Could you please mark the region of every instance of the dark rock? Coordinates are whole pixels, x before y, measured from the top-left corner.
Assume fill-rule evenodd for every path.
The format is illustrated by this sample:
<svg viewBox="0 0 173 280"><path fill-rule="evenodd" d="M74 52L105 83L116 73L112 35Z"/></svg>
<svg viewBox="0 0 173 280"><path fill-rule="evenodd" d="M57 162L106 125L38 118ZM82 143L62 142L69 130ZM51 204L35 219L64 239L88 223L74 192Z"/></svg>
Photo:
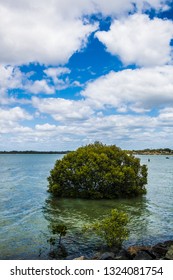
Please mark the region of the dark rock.
<svg viewBox="0 0 173 280"><path fill-rule="evenodd" d="M167 241L158 243L152 246L131 246L126 250L127 249L110 248L106 247L101 249L103 250L98 252L90 259L95 260L152 260L156 259L157 260L162 259L169 260L173 260L173 240L169 240ZM69 255L66 259L79 259L81 260L88 259L84 257L86 256L82 256L78 258L77 258L70 256Z"/></svg>
<svg viewBox="0 0 173 280"><path fill-rule="evenodd" d="M75 260L86 260L86 257L85 256L81 256L77 258L72 259Z"/></svg>
<svg viewBox="0 0 173 280"><path fill-rule="evenodd" d="M122 249L116 254L115 259L118 260L127 260L132 259L131 255L129 254L127 250L123 249Z"/></svg>
<svg viewBox="0 0 173 280"><path fill-rule="evenodd" d="M102 254L101 252L97 252L97 254L96 252L92 258L94 260L99 260Z"/></svg>
<svg viewBox="0 0 173 280"><path fill-rule="evenodd" d="M158 259L164 258L168 250L168 247L166 246L164 245L166 244L160 243L157 244L152 247L152 252L155 256L157 260Z"/></svg>
<svg viewBox="0 0 173 280"><path fill-rule="evenodd" d="M111 247L111 252L113 252L115 255L119 253L122 248L120 247L115 246ZM110 248L109 248L107 248L109 252ZM107 251L106 249L105 251Z"/></svg>
<svg viewBox="0 0 173 280"><path fill-rule="evenodd" d="M99 258L99 260L111 260L115 259L115 256L113 252L106 252L102 254Z"/></svg>
<svg viewBox="0 0 173 280"><path fill-rule="evenodd" d="M169 241L161 242L160 242L153 246L152 249L153 254L156 256L156 259L162 259L167 258L166 255L168 256L170 256L170 253L167 255L167 253L169 250L172 245L173 247L173 240L167 240Z"/></svg>
<svg viewBox="0 0 173 280"><path fill-rule="evenodd" d="M171 245L168 250L166 254L165 259L169 260L173 260L173 245Z"/></svg>
<svg viewBox="0 0 173 280"><path fill-rule="evenodd" d="M162 243L163 244L167 247L171 247L169 246L173 245L173 240L169 240Z"/></svg>
<svg viewBox="0 0 173 280"><path fill-rule="evenodd" d="M138 251L135 257L134 256L134 260L153 260L153 259L149 252L145 251Z"/></svg>
<svg viewBox="0 0 173 280"><path fill-rule="evenodd" d="M67 260L72 260L76 258L76 255L69 255L64 259Z"/></svg>
<svg viewBox="0 0 173 280"><path fill-rule="evenodd" d="M130 246L127 250L127 251L129 255L129 257L130 255L132 259L136 256L139 251L151 251L151 248L153 247L149 246Z"/></svg>

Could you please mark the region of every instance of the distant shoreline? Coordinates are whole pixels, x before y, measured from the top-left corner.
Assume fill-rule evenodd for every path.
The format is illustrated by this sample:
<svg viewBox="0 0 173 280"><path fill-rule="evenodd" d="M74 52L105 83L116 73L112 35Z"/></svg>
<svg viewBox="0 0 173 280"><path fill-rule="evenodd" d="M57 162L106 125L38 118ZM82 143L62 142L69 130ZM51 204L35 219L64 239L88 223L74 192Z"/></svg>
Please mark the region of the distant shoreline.
<svg viewBox="0 0 173 280"><path fill-rule="evenodd" d="M136 152L131 153L134 155L148 155L148 156L152 155L150 156L154 155L158 156L156 155L165 156L173 156L173 154L161 153L146 153L140 152L138 153Z"/></svg>
<svg viewBox="0 0 173 280"><path fill-rule="evenodd" d="M133 150L132 151L131 150L132 154L144 155L157 155L172 156L173 154L173 150L169 149L170 148L167 148L163 149L151 149L137 150Z"/></svg>
<svg viewBox="0 0 173 280"><path fill-rule="evenodd" d="M70 152L71 151L0 151L0 154L66 154Z"/></svg>
<svg viewBox="0 0 173 280"><path fill-rule="evenodd" d="M161 148L159 149L151 149L133 150L126 150L128 154L129 153L135 155L160 155L169 156L173 156L173 150L172 150L168 148ZM14 150L10 151L0 151L0 154L66 154L72 151L66 150L68 151L41 151L27 150L23 151Z"/></svg>

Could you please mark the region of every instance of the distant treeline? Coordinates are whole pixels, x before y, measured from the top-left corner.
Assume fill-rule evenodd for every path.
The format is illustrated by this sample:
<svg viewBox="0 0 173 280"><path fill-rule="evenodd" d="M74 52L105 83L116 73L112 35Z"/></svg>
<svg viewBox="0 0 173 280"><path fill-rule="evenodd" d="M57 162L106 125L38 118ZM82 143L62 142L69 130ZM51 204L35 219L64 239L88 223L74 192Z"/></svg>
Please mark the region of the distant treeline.
<svg viewBox="0 0 173 280"><path fill-rule="evenodd" d="M162 148L158 149L149 149L137 150L133 150L132 153L135 154L139 154L150 155L148 154L152 155L150 154L157 155L173 155L173 150L172 150L169 148Z"/></svg>
<svg viewBox="0 0 173 280"><path fill-rule="evenodd" d="M24 151L17 151L13 150L15 151L0 151L0 154L66 154L70 152L71 151L31 151L33 150L29 151L28 150Z"/></svg>
<svg viewBox="0 0 173 280"><path fill-rule="evenodd" d="M169 149L171 148L166 148L152 149L146 148L148 149L136 150L126 150L127 153L132 154L142 154L147 155L151 154L160 155L173 155L173 150ZM30 150L20 151L15 150L11 151L0 151L0 154L66 154L72 151L66 150L68 151L36 151Z"/></svg>

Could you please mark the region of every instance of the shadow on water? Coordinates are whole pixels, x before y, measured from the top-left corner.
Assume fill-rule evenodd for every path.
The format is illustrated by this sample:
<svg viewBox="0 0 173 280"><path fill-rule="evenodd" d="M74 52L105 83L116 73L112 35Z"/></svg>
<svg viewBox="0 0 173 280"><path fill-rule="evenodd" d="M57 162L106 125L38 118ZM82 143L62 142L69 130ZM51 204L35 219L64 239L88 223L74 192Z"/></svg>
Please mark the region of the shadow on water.
<svg viewBox="0 0 173 280"><path fill-rule="evenodd" d="M62 199L49 196L45 203L44 210L44 218L48 221L49 225L50 237L51 235L51 229L52 225L57 224L64 224L67 228L67 233L62 239L62 243L66 250L68 258L74 258L83 255L90 257L104 246L103 242L96 236L87 234L83 234L82 229L84 225L94 222L95 220L104 218L105 215L109 214L111 209L116 208L116 209L125 211L129 217L129 222L128 226L130 231L129 239L125 242L124 241L124 246L128 246L131 244L141 244L146 237L148 230L148 218L150 215L150 211L148 210L148 206L146 197L134 198L128 199L106 200L96 200L74 199ZM63 258L61 250L60 249L60 254L55 256L57 258Z"/></svg>

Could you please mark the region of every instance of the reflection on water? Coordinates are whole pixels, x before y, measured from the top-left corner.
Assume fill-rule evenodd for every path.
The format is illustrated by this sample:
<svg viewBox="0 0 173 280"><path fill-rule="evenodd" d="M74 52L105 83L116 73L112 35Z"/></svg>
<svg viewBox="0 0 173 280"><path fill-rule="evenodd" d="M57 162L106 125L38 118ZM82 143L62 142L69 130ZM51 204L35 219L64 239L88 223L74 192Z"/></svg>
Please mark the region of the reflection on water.
<svg viewBox="0 0 173 280"><path fill-rule="evenodd" d="M99 238L93 235L87 235L82 233L82 229L85 224L91 223L98 219L102 219L105 215L109 214L111 209L115 208L127 212L129 217L129 222L128 226L130 230L130 236L128 242L124 242L124 247L135 242L141 243L143 241L143 237L144 233L148 232L148 219L150 215L147 205L146 197L130 199L106 200L94 200L72 199L60 199L50 196L46 201L44 209L44 214L46 219L49 223L49 228L53 224L65 224L68 230L67 235L63 239L63 244L68 250L68 254L74 257L84 254L88 256L92 255L103 243Z"/></svg>

